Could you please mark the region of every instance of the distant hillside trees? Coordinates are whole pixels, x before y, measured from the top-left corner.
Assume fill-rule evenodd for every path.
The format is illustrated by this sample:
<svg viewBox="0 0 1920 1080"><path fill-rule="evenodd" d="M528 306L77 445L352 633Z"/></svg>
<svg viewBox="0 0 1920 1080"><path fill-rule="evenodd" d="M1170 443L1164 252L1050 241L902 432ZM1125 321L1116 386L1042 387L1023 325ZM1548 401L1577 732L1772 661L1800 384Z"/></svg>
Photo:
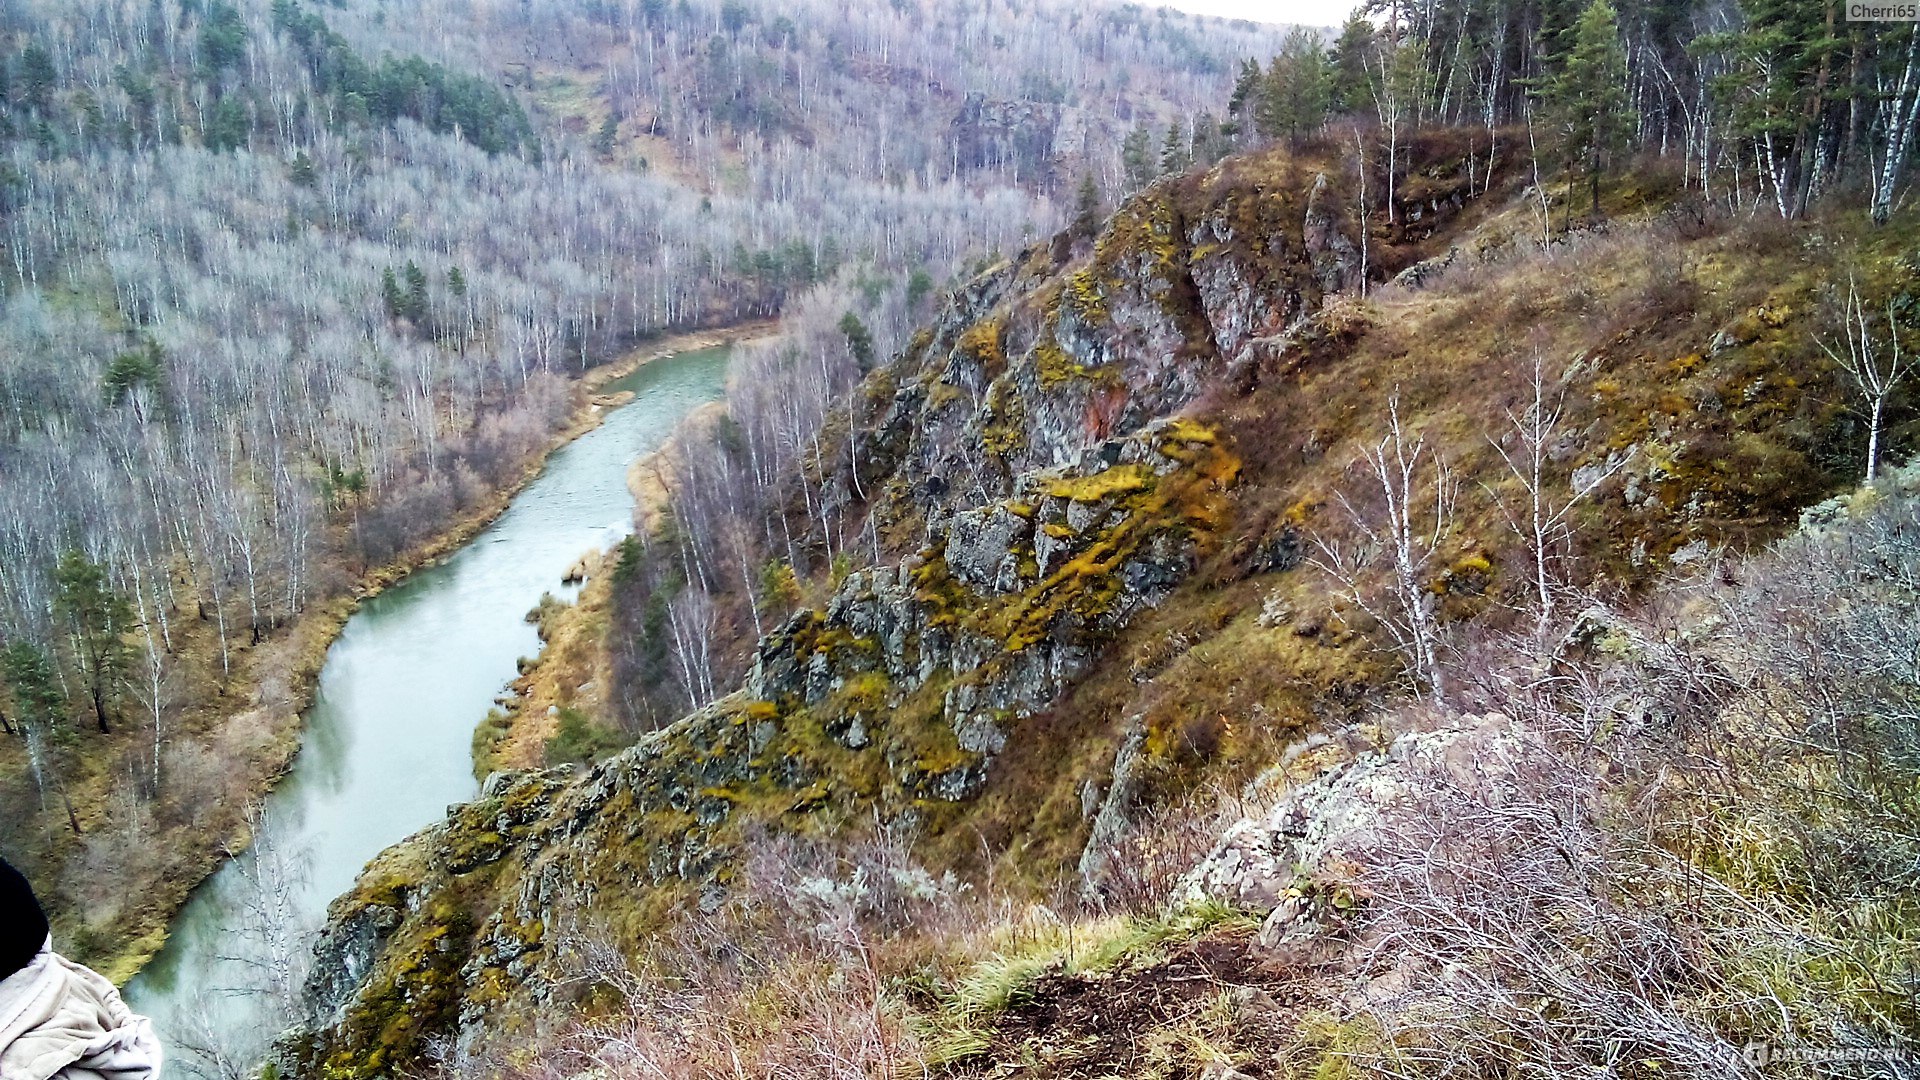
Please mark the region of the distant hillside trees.
<svg viewBox="0 0 1920 1080"><path fill-rule="evenodd" d="M439 134L453 133L491 154L521 149L532 137L532 127L519 102L488 79L454 71L416 56L385 56L371 64L329 27L321 14L305 10L299 0L273 0L273 26L299 50L317 92L331 97L330 105L343 118L390 125L405 117Z"/></svg>
<svg viewBox="0 0 1920 1080"><path fill-rule="evenodd" d="M1748 211L1763 204L1784 217L1798 217L1822 195L1845 192L1883 222L1909 176L1915 129L1920 123L1920 35L1911 23L1844 20L1839 7L1782 0L1624 0L1612 2L1443 0L1423 5L1363 5L1324 51L1315 36L1294 34L1264 64L1245 60L1226 103L1230 125L1240 140L1295 140L1339 115L1377 123L1388 164L1387 213L1392 217L1394 147L1408 132L1424 126L1530 126L1543 157L1569 187L1584 181L1590 213L1598 211L1601 177L1629 154L1675 159L1689 185L1711 199Z"/></svg>

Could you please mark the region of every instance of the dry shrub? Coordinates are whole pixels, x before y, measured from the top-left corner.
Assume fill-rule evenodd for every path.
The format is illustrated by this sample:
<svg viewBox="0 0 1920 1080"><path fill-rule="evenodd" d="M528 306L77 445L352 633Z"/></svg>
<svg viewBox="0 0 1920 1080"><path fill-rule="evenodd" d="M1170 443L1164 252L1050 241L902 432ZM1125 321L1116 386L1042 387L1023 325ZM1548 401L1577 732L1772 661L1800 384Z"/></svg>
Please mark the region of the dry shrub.
<svg viewBox="0 0 1920 1080"><path fill-rule="evenodd" d="M1686 939L1662 905L1644 903L1627 868L1641 863L1596 816L1603 796L1592 775L1536 738L1524 738L1498 767L1422 769L1420 801L1391 812L1361 854L1364 886L1378 915L1370 926L1360 962L1389 974L1376 982L1367 1007L1391 1045L1370 1066L1388 1075L1611 1075L1640 1068L1671 1069L1690 1075L1733 1075L1739 1051L1698 1020L1683 1002L1706 978Z"/></svg>
<svg viewBox="0 0 1920 1080"><path fill-rule="evenodd" d="M926 936L954 936L971 908L970 890L949 878L935 878L913 859L903 831L880 829L842 844L767 833L747 842L738 863L740 875L730 892L685 912L634 957L586 911L561 919L552 932L554 948L573 959L572 987L588 1001L587 1016L542 1043L490 1054L446 1048L444 1071L450 1076L566 1077L587 1073L611 1079L688 1077L821 1078L888 1076L919 1056L906 1005L883 988L887 972L899 970Z"/></svg>
<svg viewBox="0 0 1920 1080"><path fill-rule="evenodd" d="M1545 654L1537 641L1485 641L1463 654L1479 667L1463 684L1480 705L1518 717L1512 748L1418 771L1419 799L1399 804L1358 848L1370 914L1358 960L1374 982L1335 1019L1353 1037L1339 1052L1363 1070L1389 1076L1755 1076L1744 1049L1754 1042L1855 1054L1850 1075L1899 1075L1920 1033L1914 941L1920 940L1920 533L1920 502L1905 494L1856 497L1860 509L1841 526L1795 537L1769 554L1675 585L1630 618L1592 607L1562 624ZM1771 1075L1823 1075L1813 1063L1775 1060Z"/></svg>
<svg viewBox="0 0 1920 1080"><path fill-rule="evenodd" d="M1138 917L1149 917L1164 914L1187 874L1210 852L1229 823L1255 813L1247 792L1221 784L1206 784L1181 801L1136 810L1125 832L1110 845L1097 892L1076 890L1081 905L1103 912Z"/></svg>
<svg viewBox="0 0 1920 1080"><path fill-rule="evenodd" d="M1674 230L1676 236L1683 241L1692 242L1717 236L1732 224L1734 218L1723 206L1696 194L1686 194L1674 200L1659 216L1661 221Z"/></svg>
<svg viewBox="0 0 1920 1080"><path fill-rule="evenodd" d="M1617 334L1632 329L1649 328L1666 321L1689 319L1697 310L1702 298L1702 289L1693 276L1682 244L1663 226L1653 225L1636 231L1628 273L1633 275L1623 293L1611 307L1608 333Z"/></svg>

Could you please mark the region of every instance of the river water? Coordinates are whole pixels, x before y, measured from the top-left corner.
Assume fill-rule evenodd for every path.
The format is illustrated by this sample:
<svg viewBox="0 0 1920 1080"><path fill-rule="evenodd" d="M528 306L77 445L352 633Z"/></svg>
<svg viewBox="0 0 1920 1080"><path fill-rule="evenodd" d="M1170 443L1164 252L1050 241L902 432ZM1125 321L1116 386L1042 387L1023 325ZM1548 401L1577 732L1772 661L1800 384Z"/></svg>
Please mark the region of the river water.
<svg viewBox="0 0 1920 1080"><path fill-rule="evenodd" d="M603 389L634 391L634 401L611 412L600 426L560 449L500 517L458 553L364 602L327 654L294 768L265 801L255 853L228 862L194 893L175 921L164 949L125 989L133 1008L150 1016L179 1065L194 1066L192 1048L213 1048L234 1065L256 1060L286 1016L274 985L307 954L330 899L347 891L364 864L381 850L443 817L448 805L473 798L478 788L471 770L471 734L516 671L516 661L539 650L538 636L523 616L548 592L567 596L559 579L584 550L609 545L630 530L633 501L624 479L632 461L659 446L681 417L723 392L728 349L722 346L657 359Z"/></svg>

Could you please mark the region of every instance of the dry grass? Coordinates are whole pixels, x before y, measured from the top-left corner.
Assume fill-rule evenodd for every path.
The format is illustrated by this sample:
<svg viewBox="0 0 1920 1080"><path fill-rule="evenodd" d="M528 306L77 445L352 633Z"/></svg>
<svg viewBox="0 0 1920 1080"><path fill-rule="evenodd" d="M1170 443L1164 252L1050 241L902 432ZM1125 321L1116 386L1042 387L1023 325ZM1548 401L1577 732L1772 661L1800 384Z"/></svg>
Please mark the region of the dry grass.
<svg viewBox="0 0 1920 1080"><path fill-rule="evenodd" d="M1045 896L1049 877L1075 860L1086 837L1081 790L1106 784L1125 721L1140 716L1152 736L1147 801L1176 800L1205 775L1248 778L1302 732L1353 723L1377 703L1399 662L1376 646L1372 627L1310 570L1292 568L1315 535L1339 536L1344 526L1335 495L1352 483L1346 469L1374 439L1396 387L1414 428L1444 455L1461 486L1452 541L1437 561L1444 622L1501 624L1526 603L1525 550L1502 509L1516 498L1512 478L1488 439L1510 429L1507 410L1523 410L1533 355L1546 357L1565 402L1569 443L1555 448L1555 483L1575 468L1634 448L1637 460L1576 511L1564 573L1607 592L1650 577L1668 556L1693 542L1742 548L1772 539L1800 508L1837 488L1853 475L1841 390L1812 339L1823 270L1854 240L1816 243L1813 227L1718 221L1685 232L1662 214L1572 236L1545 252L1524 242L1526 205L1488 212L1461 244L1486 254L1461 258L1427 290L1391 290L1334 305L1325 336L1309 335L1262 371L1250 394L1222 393L1194 407L1202 419L1218 423L1247 462L1214 558L1158 610L1141 616L1088 675L1047 712L1014 725L988 789L957 828L930 840L929 857ZM1714 336L1731 325L1746 340L1713 352ZM1262 626L1258 612L1270 601L1286 618ZM1871 242L1894 252L1905 241L1891 234Z"/></svg>

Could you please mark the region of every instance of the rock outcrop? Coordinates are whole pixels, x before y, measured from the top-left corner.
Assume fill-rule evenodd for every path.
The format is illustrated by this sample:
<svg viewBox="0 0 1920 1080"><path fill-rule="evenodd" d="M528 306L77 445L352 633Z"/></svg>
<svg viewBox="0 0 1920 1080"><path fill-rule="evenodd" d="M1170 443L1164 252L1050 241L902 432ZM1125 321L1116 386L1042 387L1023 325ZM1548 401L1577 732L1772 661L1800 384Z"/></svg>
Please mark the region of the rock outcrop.
<svg viewBox="0 0 1920 1080"><path fill-rule="evenodd" d="M1268 947L1312 933L1316 906L1341 910L1355 902L1355 882L1381 827L1394 814L1419 806L1437 785L1456 781L1498 785L1512 770L1523 750L1519 731L1508 717L1491 713L1437 730L1406 732L1381 749L1355 750L1321 737L1299 745L1297 755L1252 783L1246 796L1257 809L1227 828L1217 846L1187 877L1180 888L1188 900L1214 899L1269 915L1260 935Z"/></svg>
<svg viewBox="0 0 1920 1080"><path fill-rule="evenodd" d="M1011 497L1022 478L1036 471L1083 464L1084 454L1179 411L1264 356L1263 346L1317 310L1322 296L1359 280L1357 243L1324 174L1288 167L1277 182L1250 183L1222 172L1148 188L1121 206L1089 250L1064 235L969 283L886 374L892 396L867 429L863 477L890 485L891 519L937 525L948 515Z"/></svg>
<svg viewBox="0 0 1920 1080"><path fill-rule="evenodd" d="M283 1040L279 1061L292 1075L378 1075L416 1063L430 1038L447 1036L464 1045L504 1026L502 1016L538 1014L568 984L570 928L589 909L597 933L640 934L670 907L727 882L732 852L751 829L805 818L824 828L868 814L927 814L976 794L1006 740L1005 724L1045 706L1088 665L1111 635L1181 582L1214 526L1239 462L1201 425L1169 419L1087 451L1072 464L1025 473L1008 498L950 514L919 553L898 564L852 573L824 609L801 611L761 641L754 670L743 691L677 722L578 776L557 772L497 778L481 800L457 809L449 820L383 855L333 909L306 992L313 1023Z"/></svg>
<svg viewBox="0 0 1920 1080"><path fill-rule="evenodd" d="M800 611L762 638L745 687L589 769L497 777L480 800L378 858L333 909L307 993L311 1022L282 1040L277 1061L289 1076L384 1077L419 1067L432 1047L475 1047L567 1010L550 1007L579 993L578 946L596 934L629 949L678 909L701 904L732 879L735 853L760 829L830 832L853 823L905 819L936 828L983 789L1017 722L1051 706L1137 615L1163 601L1218 542L1241 461L1213 429L1182 414L1209 392L1231 392L1309 328L1323 296L1358 281L1357 238L1327 177L1277 155L1260 161L1158 184L1128 201L1091 245L1063 234L959 288L934 323L866 386L872 412L857 419L856 488L876 493L876 534L903 557L849 574L821 608ZM1123 827L1132 784L1119 768L1101 814L1108 834ZM967 123L992 127L983 105Z"/></svg>

